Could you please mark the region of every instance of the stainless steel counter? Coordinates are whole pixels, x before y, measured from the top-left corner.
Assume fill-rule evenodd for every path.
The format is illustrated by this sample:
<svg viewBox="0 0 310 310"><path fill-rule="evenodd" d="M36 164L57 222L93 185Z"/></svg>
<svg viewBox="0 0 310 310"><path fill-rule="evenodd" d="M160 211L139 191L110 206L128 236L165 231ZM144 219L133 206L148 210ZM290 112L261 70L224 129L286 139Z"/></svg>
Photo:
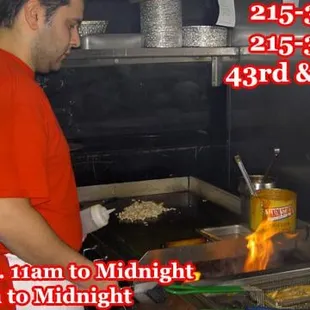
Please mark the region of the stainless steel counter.
<svg viewBox="0 0 310 310"><path fill-rule="evenodd" d="M81 203L104 200L111 198L127 198L140 196L155 195L188 191L196 194L201 197L218 205L238 215L241 215L240 198L207 182L191 176L186 176L182 177L179 177L132 182L116 183L112 184L78 187L79 200ZM298 219L297 224L299 228L309 224ZM244 226L248 226L245 222Z"/></svg>

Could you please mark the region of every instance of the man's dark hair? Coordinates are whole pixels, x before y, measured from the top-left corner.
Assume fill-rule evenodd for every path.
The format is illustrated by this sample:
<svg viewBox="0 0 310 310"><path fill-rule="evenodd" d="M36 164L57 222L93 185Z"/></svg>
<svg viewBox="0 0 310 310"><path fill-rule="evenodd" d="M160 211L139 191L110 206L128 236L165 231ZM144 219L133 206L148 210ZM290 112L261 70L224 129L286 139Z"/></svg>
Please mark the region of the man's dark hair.
<svg viewBox="0 0 310 310"><path fill-rule="evenodd" d="M4 27L8 28L12 27L13 24L16 17L22 8L28 0L0 0L0 27ZM42 6L46 7L46 15L47 21L49 21L55 12L60 6L64 6L69 4L70 0L39 0Z"/></svg>

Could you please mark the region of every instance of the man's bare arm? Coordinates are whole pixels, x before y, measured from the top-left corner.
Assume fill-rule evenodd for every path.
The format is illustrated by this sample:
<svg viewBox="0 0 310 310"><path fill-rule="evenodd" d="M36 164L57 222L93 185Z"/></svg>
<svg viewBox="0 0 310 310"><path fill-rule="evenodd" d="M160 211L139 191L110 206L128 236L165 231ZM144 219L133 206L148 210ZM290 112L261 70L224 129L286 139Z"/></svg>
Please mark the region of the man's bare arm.
<svg viewBox="0 0 310 310"><path fill-rule="evenodd" d="M79 265L87 265L94 269L93 263L72 249L59 239L58 237L46 222L44 218L32 207L27 199L11 198L0 198L0 241L15 255L26 262L32 265L59 265L66 268L69 263L74 262ZM111 284L117 284L114 282L102 282L98 283L91 280L89 281L75 282L75 284L83 288L87 288L91 285L95 284L102 289Z"/></svg>

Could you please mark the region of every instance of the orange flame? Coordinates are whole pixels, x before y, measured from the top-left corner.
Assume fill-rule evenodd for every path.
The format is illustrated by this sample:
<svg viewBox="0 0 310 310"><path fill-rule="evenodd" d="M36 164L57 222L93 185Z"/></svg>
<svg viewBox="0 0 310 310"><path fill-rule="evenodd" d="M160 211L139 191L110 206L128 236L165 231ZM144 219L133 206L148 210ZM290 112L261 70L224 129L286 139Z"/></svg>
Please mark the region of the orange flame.
<svg viewBox="0 0 310 310"><path fill-rule="evenodd" d="M244 272L249 272L265 270L267 267L270 259L274 252L274 248L272 238L281 232L276 228L271 220L265 218L260 224L254 233L246 237L247 242L248 254L244 267ZM283 233L289 239L295 238L298 235L296 234Z"/></svg>
<svg viewBox="0 0 310 310"><path fill-rule="evenodd" d="M271 239L274 235L278 234L277 230L273 228L272 222L265 218L254 233L246 237L248 242L247 247L249 251L244 267L244 271L247 272L258 271L266 269L269 261L274 251L273 243Z"/></svg>

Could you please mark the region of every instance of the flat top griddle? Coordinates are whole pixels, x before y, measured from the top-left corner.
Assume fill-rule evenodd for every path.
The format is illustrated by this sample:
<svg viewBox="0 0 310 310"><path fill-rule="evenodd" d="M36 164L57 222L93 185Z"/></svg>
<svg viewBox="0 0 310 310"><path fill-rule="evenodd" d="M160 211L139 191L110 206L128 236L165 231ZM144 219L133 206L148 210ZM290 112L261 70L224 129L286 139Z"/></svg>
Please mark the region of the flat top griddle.
<svg viewBox="0 0 310 310"><path fill-rule="evenodd" d="M168 212L160 216L157 220L148 222L148 227L140 223L121 223L115 215L131 204L133 199L121 199L107 205L108 210L115 207L116 211L110 215L110 221L108 225L94 234L106 244L116 250L124 253L124 259L138 259L149 250L161 248L166 242L192 238L201 236L196 230L201 228L234 224L239 222L239 217L223 208L209 201L206 201L199 197L189 192L180 192L176 193L137 197L134 199L147 200L151 200L157 202L163 202L167 208L175 208L175 211Z"/></svg>

